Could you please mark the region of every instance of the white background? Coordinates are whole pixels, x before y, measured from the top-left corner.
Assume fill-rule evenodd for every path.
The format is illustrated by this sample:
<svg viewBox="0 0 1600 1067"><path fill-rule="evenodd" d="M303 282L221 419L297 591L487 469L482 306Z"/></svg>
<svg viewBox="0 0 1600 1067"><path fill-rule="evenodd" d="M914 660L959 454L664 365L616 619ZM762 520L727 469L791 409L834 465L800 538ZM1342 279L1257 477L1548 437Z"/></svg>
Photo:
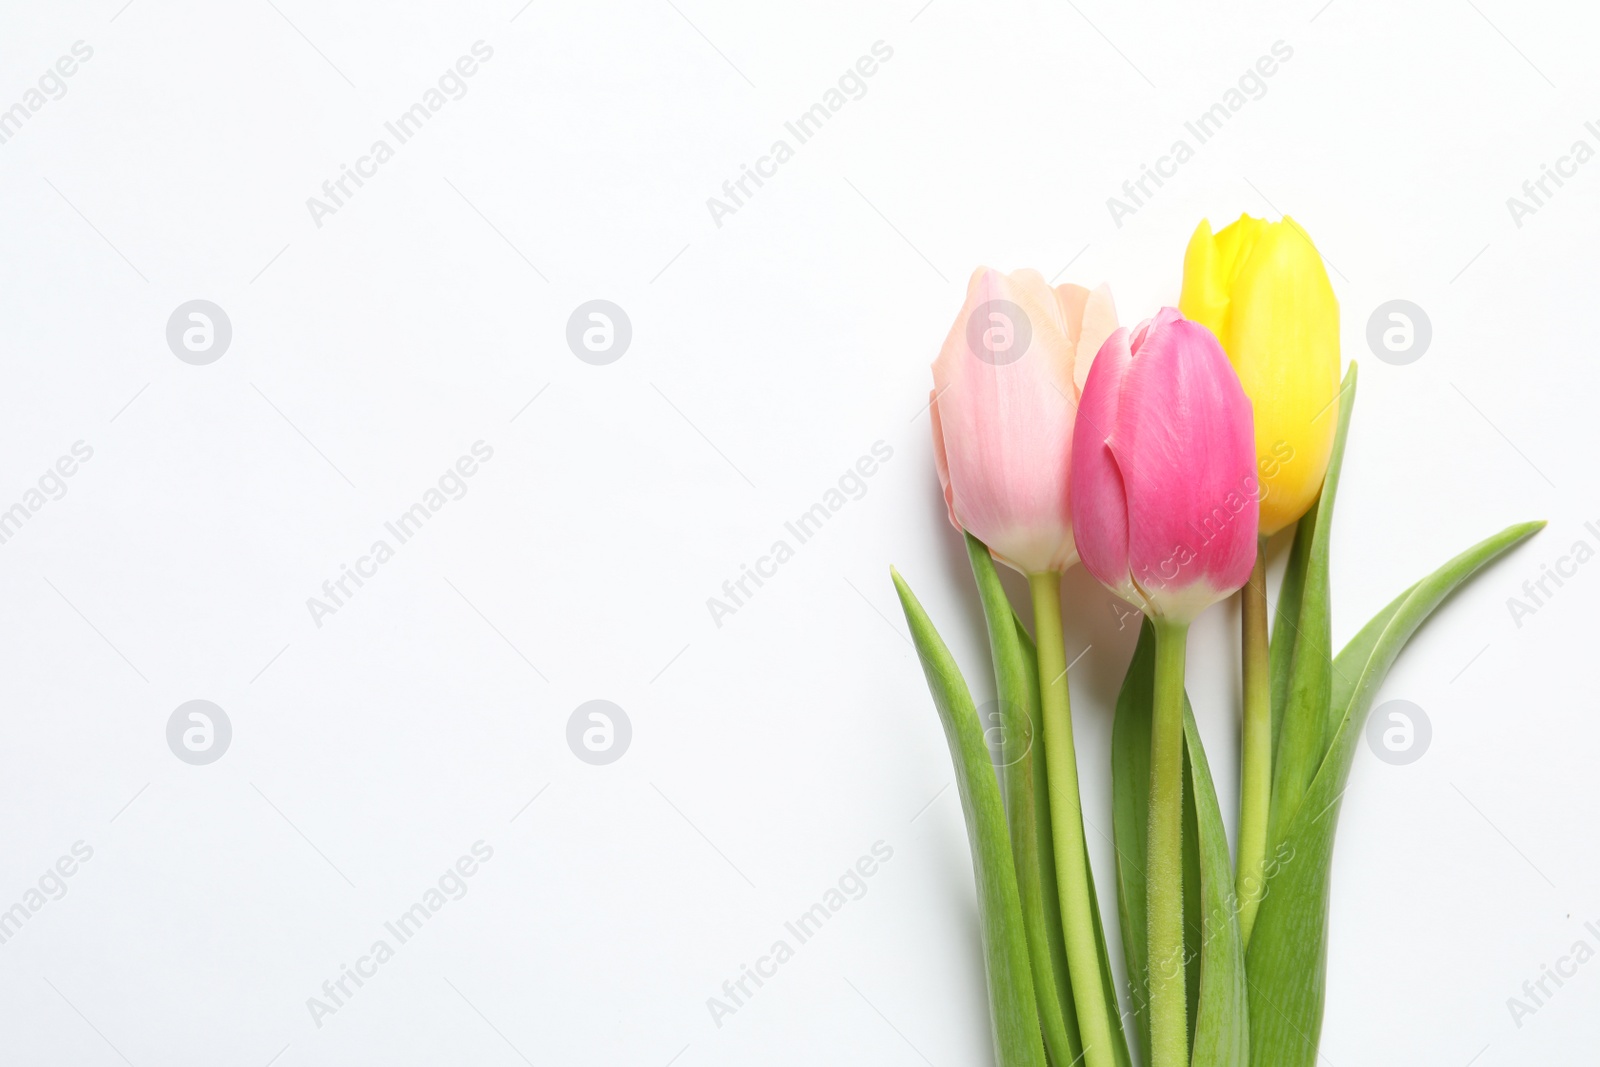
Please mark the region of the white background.
<svg viewBox="0 0 1600 1067"><path fill-rule="evenodd" d="M1511 522L1544 516L1550 528L1453 598L1406 652L1380 696L1424 707L1435 735L1423 759L1393 767L1360 750L1338 838L1324 1063L1587 1064L1599 1032L1600 963L1588 964L1519 1028L1506 1004L1599 920L1592 622L1600 564L1588 565L1518 627L1506 603L1600 519L1594 462L1596 161L1516 226L1505 203L1600 118L1592 10L1497 0L1264 4L738 4L691 0L590 4L108 1L7 6L0 34L0 110L16 103L80 39L94 54L0 150L0 509L12 505L80 439L94 455L0 550L5 734L0 749L0 909L12 905L80 839L94 855L0 950L0 1060L21 1064L934 1064L989 1062L972 876L948 756L887 577L896 563L950 640L980 699L991 695L975 598L929 459L928 368L978 263L1113 287L1125 322L1176 299L1183 246L1198 219L1292 213L1327 256L1361 383L1335 529L1335 641L1447 556ZM1110 706L1135 634L1081 570L1066 583L1072 676L1090 843L1108 923L1114 914L1107 763ZM1191 687L1230 825L1235 787L1236 613L1209 612L1191 640ZM867 887L720 1028L705 1006L879 839L895 850ZM867 487L719 629L705 605L881 439L894 453ZM319 1028L306 1005L479 839L495 852L454 900ZM494 458L320 628L305 605L479 439ZM1294 55L1216 137L1119 228L1105 205L1281 39ZM719 228L705 205L881 39L894 54L828 125ZM305 205L481 39L494 58L320 228ZM1380 363L1364 342L1370 312L1397 297L1426 309L1434 341L1412 365ZM235 733L222 760L190 767L166 746L168 716L196 697L222 705ZM235 336L215 364L180 363L164 340L172 310L197 297L225 308ZM632 346L610 366L581 363L564 341L568 315L595 297L627 310ZM591 698L625 708L634 740L617 763L590 767L566 746L567 717Z"/></svg>

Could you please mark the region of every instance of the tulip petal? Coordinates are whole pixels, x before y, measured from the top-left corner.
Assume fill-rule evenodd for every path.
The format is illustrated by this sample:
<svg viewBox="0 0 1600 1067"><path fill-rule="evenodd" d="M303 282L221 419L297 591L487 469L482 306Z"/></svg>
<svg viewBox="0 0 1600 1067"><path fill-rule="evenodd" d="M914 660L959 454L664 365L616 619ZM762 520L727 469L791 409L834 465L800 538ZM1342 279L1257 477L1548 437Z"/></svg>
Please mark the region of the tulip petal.
<svg viewBox="0 0 1600 1067"><path fill-rule="evenodd" d="M960 529L961 525L954 508L953 495L946 449L938 403L939 391L936 389L930 392L929 410L931 419L934 448L934 461L951 524Z"/></svg>
<svg viewBox="0 0 1600 1067"><path fill-rule="evenodd" d="M1054 288L1058 304L1061 309L1069 340L1076 344L1081 334L1083 320L1090 293L1085 287L1073 284L1064 284Z"/></svg>
<svg viewBox="0 0 1600 1067"><path fill-rule="evenodd" d="M1080 396L1094 359L1105 342L1118 327L1115 308L1109 287L1103 284L1090 293L1084 307L1080 328L1075 340L1074 381Z"/></svg>
<svg viewBox="0 0 1600 1067"><path fill-rule="evenodd" d="M1143 325L1136 334L1110 448L1121 470L1127 498L1128 552L1133 578L1161 616L1186 620L1247 582L1255 554L1257 534L1255 452L1249 403L1219 344L1208 330L1168 308Z"/></svg>
<svg viewBox="0 0 1600 1067"><path fill-rule="evenodd" d="M1265 491L1261 507L1263 532L1275 532L1301 516L1317 496L1328 464L1338 415L1339 375L1339 307L1319 254L1298 224L1286 216L1281 224L1265 225L1248 258L1239 264L1233 287L1236 302L1219 337L1229 353L1239 353L1234 363L1247 394L1259 400L1255 433L1256 451L1263 464Z"/></svg>
<svg viewBox="0 0 1600 1067"><path fill-rule="evenodd" d="M1232 280L1221 276L1216 238L1207 219L1203 219L1194 232L1185 253L1180 308L1185 316L1206 326L1220 337L1223 332L1229 300L1228 285Z"/></svg>
<svg viewBox="0 0 1600 1067"><path fill-rule="evenodd" d="M1078 558L1072 536L1068 486L1073 424L1072 349L1068 339L1065 314L1054 291L1037 271L1020 271L1008 275L980 267L970 282L967 299L934 364L936 455L942 449L942 477L953 522L983 540L1000 560L1025 573L1065 570ZM974 351L973 337L994 338L1000 347Z"/></svg>
<svg viewBox="0 0 1600 1067"><path fill-rule="evenodd" d="M1186 316L1205 325L1219 338L1254 405L1257 460L1264 484L1260 507L1260 532L1266 536L1288 526L1305 513L1320 491L1336 424L1340 357L1338 305L1319 253L1302 227L1287 215L1277 223L1244 216L1213 236L1207 222L1197 227L1186 252L1180 306Z"/></svg>
<svg viewBox="0 0 1600 1067"><path fill-rule="evenodd" d="M1081 560L1095 578L1129 602L1143 606L1143 600L1131 582L1128 551L1129 538L1127 497L1123 477L1108 440L1117 423L1119 403L1126 374L1132 362L1128 329L1122 328L1112 333L1095 357L1079 401L1074 437L1072 475L1072 516Z"/></svg>

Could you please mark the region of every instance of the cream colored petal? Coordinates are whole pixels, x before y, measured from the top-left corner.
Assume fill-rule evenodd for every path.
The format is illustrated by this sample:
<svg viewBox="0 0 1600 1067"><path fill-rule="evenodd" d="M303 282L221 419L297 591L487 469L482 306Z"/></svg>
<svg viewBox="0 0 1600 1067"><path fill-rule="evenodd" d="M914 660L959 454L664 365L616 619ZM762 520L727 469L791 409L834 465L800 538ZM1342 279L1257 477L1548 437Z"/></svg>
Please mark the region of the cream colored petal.
<svg viewBox="0 0 1600 1067"><path fill-rule="evenodd" d="M1081 331L1085 305L1089 297L1089 291L1082 286L1071 284L1063 284L1055 288L1055 294L1060 307L1069 341L1075 344Z"/></svg>
<svg viewBox="0 0 1600 1067"><path fill-rule="evenodd" d="M1117 317L1112 295L1108 285L1103 283L1088 294L1084 309L1082 323L1075 345L1074 383L1080 396L1095 357L1105 342L1118 327Z"/></svg>

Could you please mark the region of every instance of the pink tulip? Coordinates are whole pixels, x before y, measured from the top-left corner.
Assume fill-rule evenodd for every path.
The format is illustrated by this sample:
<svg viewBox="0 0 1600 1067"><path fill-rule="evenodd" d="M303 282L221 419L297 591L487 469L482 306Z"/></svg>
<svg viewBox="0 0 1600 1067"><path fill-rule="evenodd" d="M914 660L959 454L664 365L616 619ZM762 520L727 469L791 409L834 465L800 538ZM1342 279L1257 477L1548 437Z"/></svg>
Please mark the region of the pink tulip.
<svg viewBox="0 0 1600 1067"><path fill-rule="evenodd" d="M1251 405L1220 344L1204 326L1187 320L1175 308L1165 308L1132 331L1117 329L1096 356L1079 405L1072 461L1072 514L1081 560L1100 582L1153 617L1185 623L1247 583L1257 549L1258 495Z"/></svg>
<svg viewBox="0 0 1600 1067"><path fill-rule="evenodd" d="M1077 401L1093 357L1117 325L1110 290L1064 285L1053 290L1039 273L1025 269L1008 275L981 267L972 274L965 302L933 366L935 386L931 404L935 460L952 523L983 541L997 558L1025 574L1064 571L1076 562L1068 481Z"/></svg>

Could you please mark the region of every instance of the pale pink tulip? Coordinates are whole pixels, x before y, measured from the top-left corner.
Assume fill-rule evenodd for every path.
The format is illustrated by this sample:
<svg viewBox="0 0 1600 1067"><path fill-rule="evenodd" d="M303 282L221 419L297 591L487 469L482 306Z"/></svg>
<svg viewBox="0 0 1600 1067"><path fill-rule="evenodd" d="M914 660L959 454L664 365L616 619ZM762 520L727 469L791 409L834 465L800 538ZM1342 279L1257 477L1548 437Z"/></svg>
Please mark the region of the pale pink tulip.
<svg viewBox="0 0 1600 1067"><path fill-rule="evenodd" d="M1153 616L1185 623L1247 582L1257 550L1259 484L1256 473L1252 407L1220 344L1204 326L1184 318L1175 308L1165 308L1132 331L1117 329L1096 356L1080 402L1072 460L1072 514L1081 560L1102 584Z"/></svg>
<svg viewBox="0 0 1600 1067"><path fill-rule="evenodd" d="M981 267L972 274L965 302L933 366L935 387L931 404L935 459L952 523L982 540L999 560L1026 574L1065 570L1078 560L1072 530L1068 481L1077 401L1092 358L1117 325L1110 290L1066 285L1053 289L1037 271L1021 270L1008 275Z"/></svg>

